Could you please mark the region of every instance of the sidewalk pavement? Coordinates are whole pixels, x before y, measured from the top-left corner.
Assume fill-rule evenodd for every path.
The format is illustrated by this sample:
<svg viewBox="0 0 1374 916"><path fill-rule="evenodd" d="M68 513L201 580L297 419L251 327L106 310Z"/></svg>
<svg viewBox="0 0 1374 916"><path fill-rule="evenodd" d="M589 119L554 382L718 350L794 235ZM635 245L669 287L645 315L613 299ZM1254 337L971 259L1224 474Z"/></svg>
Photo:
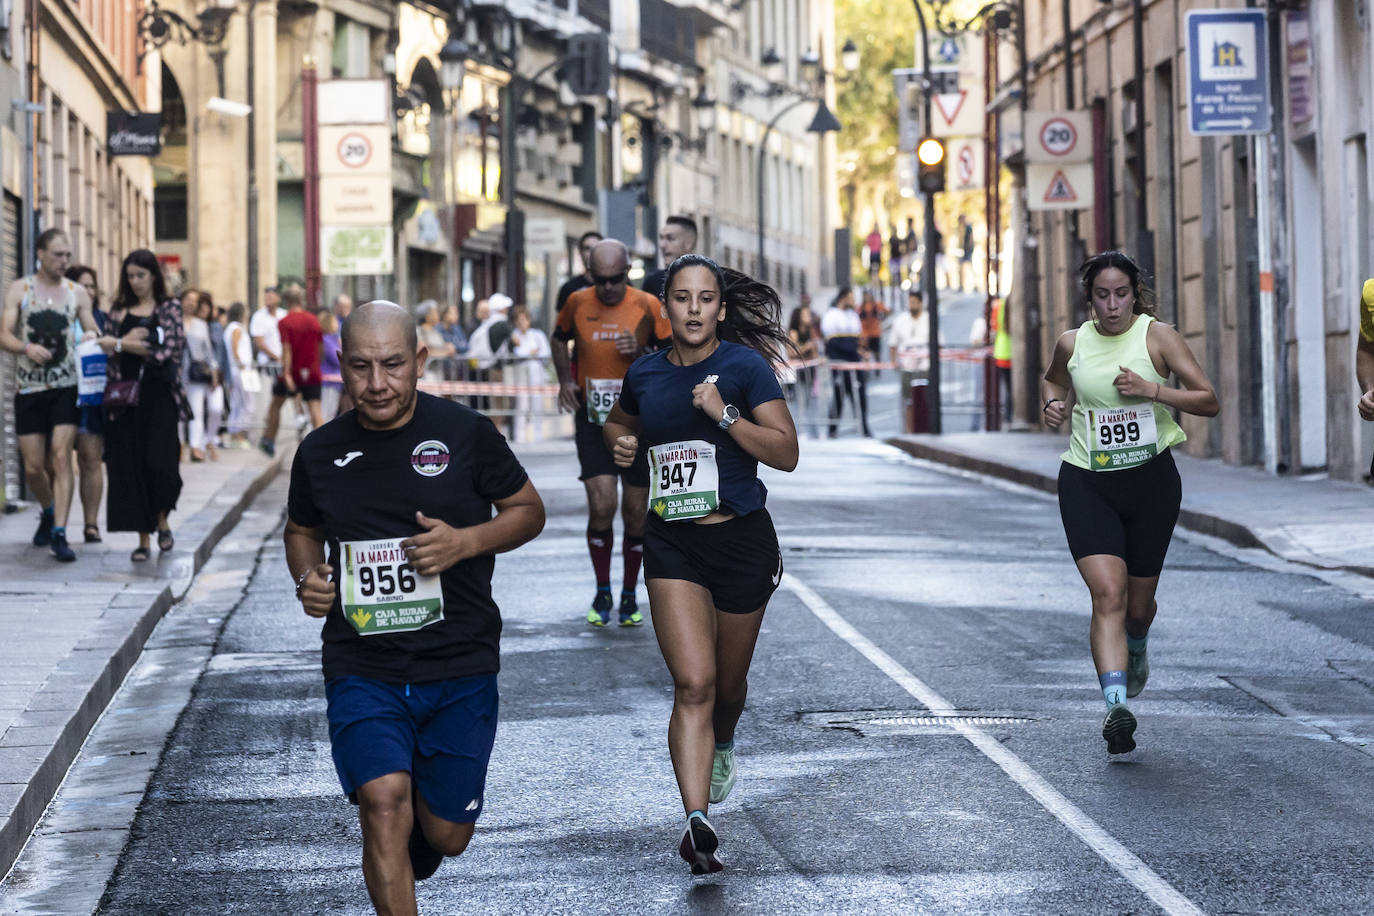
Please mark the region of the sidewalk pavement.
<svg viewBox="0 0 1374 916"><path fill-rule="evenodd" d="M256 494L276 475L289 455L269 459L256 450L220 450L218 461L182 465L183 489L178 507L169 520L176 539L175 549L165 556L154 547L153 559L138 565L129 560L138 536L128 533L109 534L101 511L102 544L83 544L80 499L72 508L68 526L78 561L59 564L46 549L30 545L38 514L36 508L0 516L0 566L5 572L0 585L0 877L8 872L58 788L85 739L136 659L157 622L186 592L218 542L232 529Z"/></svg>
<svg viewBox="0 0 1374 916"><path fill-rule="evenodd" d="M1349 571L1374 578L1374 488L1363 484L1327 479L1270 476L1260 469L1223 464L1219 459L1197 459L1176 451L1175 458L1184 487L1180 525L1189 529L1216 536L1242 547L1260 547L1283 559L1316 568ZM1068 435L1036 432L1001 432L940 435L903 435L888 440L890 444L920 458L1016 482L1055 494L1061 453L1067 448Z"/></svg>

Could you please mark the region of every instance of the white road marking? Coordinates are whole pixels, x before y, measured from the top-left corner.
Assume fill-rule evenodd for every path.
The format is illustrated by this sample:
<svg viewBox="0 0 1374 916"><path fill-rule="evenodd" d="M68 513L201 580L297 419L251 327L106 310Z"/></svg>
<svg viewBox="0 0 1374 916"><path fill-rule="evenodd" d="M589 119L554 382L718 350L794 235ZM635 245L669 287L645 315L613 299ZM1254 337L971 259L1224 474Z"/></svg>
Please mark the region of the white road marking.
<svg viewBox="0 0 1374 916"><path fill-rule="evenodd" d="M1121 875L1168 914L1203 914L1202 910L1168 883L1104 829L1086 815L1015 754L978 727L955 721L949 725L998 766L1027 793ZM949 702L852 626L817 593L791 573L785 573L783 582L819 620L933 713L953 716L957 711Z"/></svg>

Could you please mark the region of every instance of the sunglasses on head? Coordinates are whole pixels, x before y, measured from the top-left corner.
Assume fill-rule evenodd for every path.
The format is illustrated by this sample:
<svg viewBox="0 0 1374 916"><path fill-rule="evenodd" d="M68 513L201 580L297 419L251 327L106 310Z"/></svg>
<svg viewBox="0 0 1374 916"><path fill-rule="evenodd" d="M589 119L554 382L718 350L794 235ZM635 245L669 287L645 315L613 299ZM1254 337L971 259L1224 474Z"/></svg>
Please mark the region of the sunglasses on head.
<svg viewBox="0 0 1374 916"><path fill-rule="evenodd" d="M592 274L591 279L595 285L617 285L625 281L627 276L627 272L623 271L618 274L607 276Z"/></svg>

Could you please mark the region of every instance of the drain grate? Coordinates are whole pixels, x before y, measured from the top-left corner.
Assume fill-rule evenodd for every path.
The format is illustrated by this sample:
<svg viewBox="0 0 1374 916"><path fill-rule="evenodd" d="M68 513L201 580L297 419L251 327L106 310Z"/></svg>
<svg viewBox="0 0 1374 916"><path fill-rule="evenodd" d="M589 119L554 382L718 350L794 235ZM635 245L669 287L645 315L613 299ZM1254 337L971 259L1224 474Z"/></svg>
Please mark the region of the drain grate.
<svg viewBox="0 0 1374 916"><path fill-rule="evenodd" d="M866 719L858 719L855 724L876 727L941 726L967 725L980 726L1013 725L1025 724L1034 721L1029 718L1009 716L990 716L970 715L950 716L926 715L924 716L879 716Z"/></svg>
<svg viewBox="0 0 1374 916"><path fill-rule="evenodd" d="M931 714L923 710L856 710L852 711L811 712L800 715L802 723L813 727L883 731L913 731L947 733L957 726L998 727L1031 724L1038 720L1028 717L971 713L952 715Z"/></svg>

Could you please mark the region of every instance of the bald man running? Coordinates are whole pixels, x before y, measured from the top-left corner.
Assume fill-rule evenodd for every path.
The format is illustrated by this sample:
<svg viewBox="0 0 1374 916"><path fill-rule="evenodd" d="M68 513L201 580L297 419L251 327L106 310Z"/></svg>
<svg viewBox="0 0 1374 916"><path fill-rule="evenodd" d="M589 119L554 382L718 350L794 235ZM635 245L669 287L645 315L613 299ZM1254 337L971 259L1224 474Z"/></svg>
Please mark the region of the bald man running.
<svg viewBox="0 0 1374 916"><path fill-rule="evenodd" d="M589 507L587 542L596 581L596 593L586 620L599 628L608 625L612 608L610 568L614 542L613 524L617 506L617 477L623 489L620 504L624 528L622 589L619 608L620 626L638 626L644 621L636 600L648 498L648 465L643 451L629 468L619 468L604 442L601 428L619 396L622 381L632 362L656 342L668 339L672 333L658 298L628 286L629 253L621 242L607 239L592 247L590 258L591 288L572 293L559 313L554 335L553 360L560 383L559 406L574 413L576 447ZM572 343L577 362L575 375L567 344Z"/></svg>
<svg viewBox="0 0 1374 916"><path fill-rule="evenodd" d="M355 310L342 325L341 375L356 407L310 433L295 452L284 537L288 564L305 614L322 619L323 661L332 754L343 791L358 804L363 837L363 871L371 899L379 913L416 913L414 881L431 876L444 858L464 852L483 807L485 778L496 730L499 611L490 594L495 554L515 549L541 532L545 515L539 495L491 420L463 405L416 391L427 357L409 313L393 303L371 302Z"/></svg>

